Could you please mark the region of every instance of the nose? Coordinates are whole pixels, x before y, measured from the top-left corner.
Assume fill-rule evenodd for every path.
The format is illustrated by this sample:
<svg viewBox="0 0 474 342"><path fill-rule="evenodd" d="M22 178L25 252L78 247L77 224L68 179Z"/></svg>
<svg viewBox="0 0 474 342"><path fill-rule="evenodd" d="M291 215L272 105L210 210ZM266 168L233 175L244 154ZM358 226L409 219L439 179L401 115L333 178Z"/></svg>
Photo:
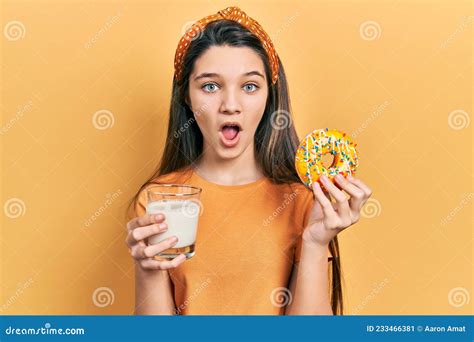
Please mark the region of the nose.
<svg viewBox="0 0 474 342"><path fill-rule="evenodd" d="M238 96L235 91L231 89L227 89L222 93L223 95L220 108L221 113L229 114L233 114L240 113L241 111L241 107L240 102Z"/></svg>

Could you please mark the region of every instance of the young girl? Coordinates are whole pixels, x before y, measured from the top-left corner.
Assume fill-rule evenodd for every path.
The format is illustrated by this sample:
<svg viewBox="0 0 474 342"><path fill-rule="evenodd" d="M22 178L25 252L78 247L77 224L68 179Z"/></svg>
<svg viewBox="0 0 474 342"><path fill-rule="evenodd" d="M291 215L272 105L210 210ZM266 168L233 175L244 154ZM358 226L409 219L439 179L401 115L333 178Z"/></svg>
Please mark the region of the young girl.
<svg viewBox="0 0 474 342"><path fill-rule="evenodd" d="M230 7L197 22L181 40L176 55L169 123L165 148L159 168L139 190L130 205L134 218L127 223L128 234L126 242L136 263L136 314L343 314L340 257L336 234L358 221L361 208L371 194L371 189L360 180L352 177L335 177L335 184L325 176L321 178L322 187L316 181L310 190L301 183L294 167L295 154L299 141L292 123L287 81L283 67L268 36L258 24L238 8ZM161 183L190 184L201 188L202 214L199 218L196 255L187 260L183 254L171 260L155 258L157 254L175 245L178 239L172 237L155 245L148 245L147 238L167 230L164 214L146 215L146 188Z"/></svg>

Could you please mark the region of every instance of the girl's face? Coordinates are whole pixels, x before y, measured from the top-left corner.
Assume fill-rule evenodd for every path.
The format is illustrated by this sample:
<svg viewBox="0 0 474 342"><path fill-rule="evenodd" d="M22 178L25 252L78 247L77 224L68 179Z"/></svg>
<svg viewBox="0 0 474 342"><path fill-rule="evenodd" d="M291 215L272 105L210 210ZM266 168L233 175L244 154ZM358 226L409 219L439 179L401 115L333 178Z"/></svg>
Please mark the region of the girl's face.
<svg viewBox="0 0 474 342"><path fill-rule="evenodd" d="M268 86L263 62L260 56L249 47L212 46L197 59L189 79L189 100L188 104L192 110L197 123L203 135L204 141L204 153L213 152L219 158L229 159L239 157L249 146L253 151L254 134L264 112L268 94Z"/></svg>

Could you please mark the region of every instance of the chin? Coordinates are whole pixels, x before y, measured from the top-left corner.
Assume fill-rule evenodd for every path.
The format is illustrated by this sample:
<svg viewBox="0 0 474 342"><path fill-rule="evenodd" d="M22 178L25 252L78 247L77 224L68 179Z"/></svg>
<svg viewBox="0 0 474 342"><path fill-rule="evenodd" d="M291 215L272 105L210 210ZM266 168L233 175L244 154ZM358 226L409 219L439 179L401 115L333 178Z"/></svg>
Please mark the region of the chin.
<svg viewBox="0 0 474 342"><path fill-rule="evenodd" d="M231 148L225 147L221 145L219 141L218 142L218 147L216 151L217 155L222 159L224 159L228 160L236 158L243 154L249 146L248 142L241 141L235 146Z"/></svg>
<svg viewBox="0 0 474 342"><path fill-rule="evenodd" d="M218 156L222 159L233 159L241 155L243 151L242 148L236 147L229 149L221 147L220 147L218 152L217 150Z"/></svg>

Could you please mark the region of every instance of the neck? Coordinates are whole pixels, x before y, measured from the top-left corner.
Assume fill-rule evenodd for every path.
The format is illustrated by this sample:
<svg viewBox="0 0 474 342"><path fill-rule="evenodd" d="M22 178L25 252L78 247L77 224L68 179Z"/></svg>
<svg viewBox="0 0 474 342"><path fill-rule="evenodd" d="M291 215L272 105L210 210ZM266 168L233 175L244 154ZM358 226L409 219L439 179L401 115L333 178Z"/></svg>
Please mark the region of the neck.
<svg viewBox="0 0 474 342"><path fill-rule="evenodd" d="M264 176L262 171L255 159L253 143L246 148L242 154L235 158L229 159L224 159L219 157L212 148L206 149L204 145L203 151L206 151L196 164L195 172L200 176L208 181L222 185L240 185L250 183L256 181Z"/></svg>

